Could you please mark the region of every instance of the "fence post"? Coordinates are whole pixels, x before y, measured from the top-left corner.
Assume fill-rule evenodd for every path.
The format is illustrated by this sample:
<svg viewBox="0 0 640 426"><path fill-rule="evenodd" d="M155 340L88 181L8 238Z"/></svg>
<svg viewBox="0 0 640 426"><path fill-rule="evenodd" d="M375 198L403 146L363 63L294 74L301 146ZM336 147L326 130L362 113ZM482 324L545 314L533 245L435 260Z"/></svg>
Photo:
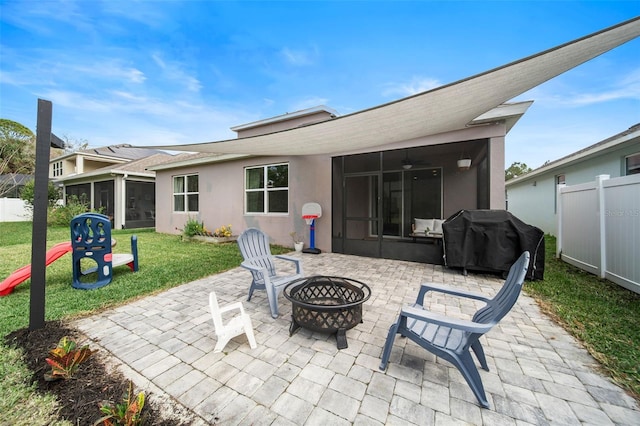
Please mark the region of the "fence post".
<svg viewBox="0 0 640 426"><path fill-rule="evenodd" d="M556 249L556 258L560 258L562 251L562 240L563 236L562 219L562 196L561 191L567 184L556 184L556 207L557 205L556 214L557 228Z"/></svg>
<svg viewBox="0 0 640 426"><path fill-rule="evenodd" d="M607 256L606 249L605 214L606 212L605 205L604 189L603 187L604 181L609 179L610 175L605 174L596 176L597 206L599 237L600 254L599 273L600 278L605 278L607 266L606 263Z"/></svg>

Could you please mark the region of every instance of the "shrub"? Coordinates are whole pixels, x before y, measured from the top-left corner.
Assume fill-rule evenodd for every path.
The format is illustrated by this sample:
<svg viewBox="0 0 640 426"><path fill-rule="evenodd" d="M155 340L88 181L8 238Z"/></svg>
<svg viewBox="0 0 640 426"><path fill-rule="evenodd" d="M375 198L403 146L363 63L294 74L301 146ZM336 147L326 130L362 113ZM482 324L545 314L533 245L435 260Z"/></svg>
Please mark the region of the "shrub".
<svg viewBox="0 0 640 426"><path fill-rule="evenodd" d="M192 237L196 235L203 235L204 229L204 223L190 217L185 224L183 232L187 237Z"/></svg>
<svg viewBox="0 0 640 426"><path fill-rule="evenodd" d="M35 196L35 180L32 179L25 183L25 184L21 191L20 196L32 209ZM49 206L53 206L60 198L60 194L58 190L55 186L52 181L48 181L48 192L47 197Z"/></svg>
<svg viewBox="0 0 640 426"><path fill-rule="evenodd" d="M61 379L70 379L76 372L81 364L85 361L92 355L93 351L86 345L78 349L76 342L65 336L59 342L56 348L49 352L50 357L45 360L52 368L51 373L45 373L45 380L50 381Z"/></svg>
<svg viewBox="0 0 640 426"><path fill-rule="evenodd" d="M49 207L47 223L51 226L59 226L64 227L69 226L72 219L77 215L90 211L89 204L84 196L80 200L76 195L67 196L67 201L65 205L57 205ZM101 208L94 212L101 213L103 209Z"/></svg>
<svg viewBox="0 0 640 426"><path fill-rule="evenodd" d="M102 424L106 426L113 426L117 425L130 426L134 426L142 424L143 419L141 414L145 401L145 395L143 391L134 396L132 381L129 381L128 391L123 395L122 402L114 405L107 402L100 406L100 410L105 416L99 419L94 425Z"/></svg>

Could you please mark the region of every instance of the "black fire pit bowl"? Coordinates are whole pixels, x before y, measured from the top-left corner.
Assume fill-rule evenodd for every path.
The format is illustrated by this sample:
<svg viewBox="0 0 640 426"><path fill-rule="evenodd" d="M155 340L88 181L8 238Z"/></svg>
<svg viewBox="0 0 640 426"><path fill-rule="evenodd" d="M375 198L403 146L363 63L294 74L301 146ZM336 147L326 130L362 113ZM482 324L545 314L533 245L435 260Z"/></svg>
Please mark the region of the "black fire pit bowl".
<svg viewBox="0 0 640 426"><path fill-rule="evenodd" d="M300 327L314 331L328 333L336 333L337 347L341 349L347 348L346 330L350 329L362 322L362 304L371 296L371 289L365 284L357 280L341 277L313 276L293 281L284 288L284 295L292 304L292 322L290 326L290 336Z"/></svg>

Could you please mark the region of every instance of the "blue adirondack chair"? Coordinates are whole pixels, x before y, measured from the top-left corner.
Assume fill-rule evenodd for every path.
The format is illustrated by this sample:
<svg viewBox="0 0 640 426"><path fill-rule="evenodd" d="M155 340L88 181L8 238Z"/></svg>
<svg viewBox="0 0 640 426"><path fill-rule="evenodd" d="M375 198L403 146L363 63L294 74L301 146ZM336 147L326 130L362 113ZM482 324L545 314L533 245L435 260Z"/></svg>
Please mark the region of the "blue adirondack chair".
<svg viewBox="0 0 640 426"><path fill-rule="evenodd" d="M112 280L112 271L114 266L127 265L133 272L138 271L138 262L137 239L135 235L131 235L131 254L112 254L113 241L111 237L111 223L107 216L95 213L85 213L75 216L70 223L71 231L73 274L72 287L79 289L96 289L109 284ZM97 273L96 281L90 282L81 278L92 273ZM87 268L83 263L89 258L95 266Z"/></svg>
<svg viewBox="0 0 640 426"><path fill-rule="evenodd" d="M237 243L244 259L241 266L251 272L252 276L252 282L249 291L248 302L251 298L254 290L258 289L262 289L266 290L272 317L277 319L278 313L278 297L284 287L293 280L303 277L303 272L301 259L289 256L281 255L273 256L270 251L269 238L265 233L255 228L249 228L238 237ZM275 258L295 263L296 273L291 275L277 275L276 270Z"/></svg>
<svg viewBox="0 0 640 426"><path fill-rule="evenodd" d="M382 355L380 369L384 371L387 366L396 334L407 337L428 351L450 362L460 371L483 408L489 408L481 378L471 355L470 349L474 352L482 368L487 371L489 370L479 338L499 322L513 307L521 291L529 263L529 252L524 252L511 267L504 285L491 300L483 295L436 284L422 284L415 304L403 307L397 321L390 327ZM474 314L470 321L454 318L431 312L424 308L424 297L428 291L433 291L482 301L487 304Z"/></svg>

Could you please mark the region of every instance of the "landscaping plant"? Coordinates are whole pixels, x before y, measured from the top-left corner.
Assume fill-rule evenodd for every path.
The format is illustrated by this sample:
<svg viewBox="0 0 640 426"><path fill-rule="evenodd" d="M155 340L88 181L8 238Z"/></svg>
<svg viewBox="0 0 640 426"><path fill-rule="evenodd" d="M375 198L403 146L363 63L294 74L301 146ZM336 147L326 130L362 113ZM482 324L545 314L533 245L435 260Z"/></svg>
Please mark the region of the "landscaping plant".
<svg viewBox="0 0 640 426"><path fill-rule="evenodd" d="M52 367L51 373L45 373L45 380L49 381L53 381L61 379L70 379L76 372L81 364L89 358L93 353L87 345L77 349L77 343L66 336L64 336L59 342L56 348L49 352L50 357L44 360Z"/></svg>
<svg viewBox="0 0 640 426"><path fill-rule="evenodd" d="M121 403L112 404L107 402L100 406L100 410L105 416L99 419L93 426L96 426L101 424L105 426L134 426L141 425L143 419L141 413L144 407L145 399L145 395L143 391L134 396L133 388L133 384L130 380L127 392L123 395Z"/></svg>

